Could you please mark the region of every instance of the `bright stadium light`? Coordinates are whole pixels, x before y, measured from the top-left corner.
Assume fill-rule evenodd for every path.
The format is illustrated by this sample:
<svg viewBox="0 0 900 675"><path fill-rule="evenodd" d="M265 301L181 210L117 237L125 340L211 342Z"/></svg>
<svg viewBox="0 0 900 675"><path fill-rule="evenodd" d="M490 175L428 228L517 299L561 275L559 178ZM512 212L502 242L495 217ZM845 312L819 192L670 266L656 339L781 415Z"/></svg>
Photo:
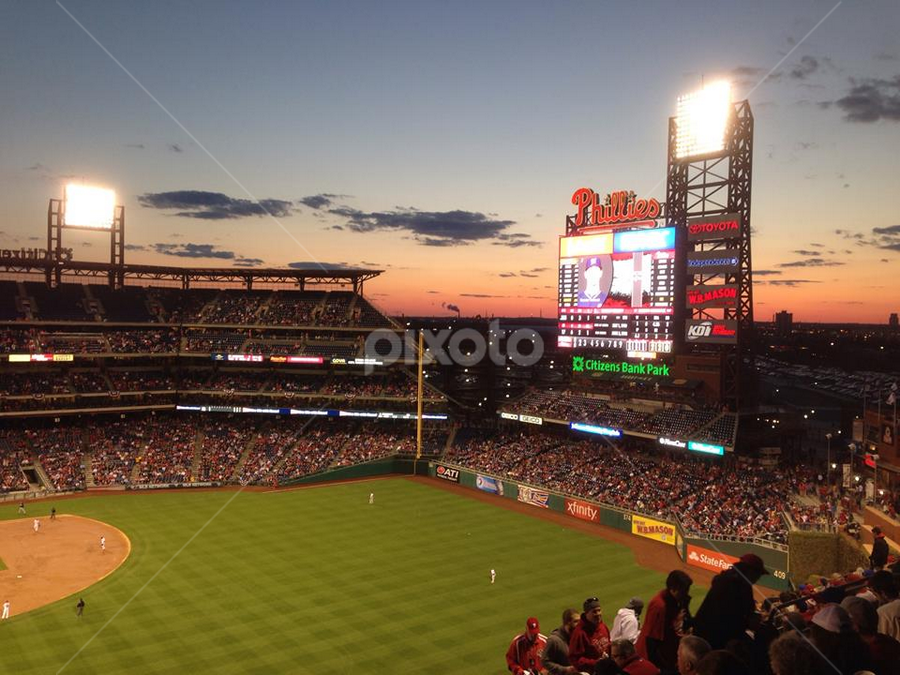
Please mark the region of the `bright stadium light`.
<svg viewBox="0 0 900 675"><path fill-rule="evenodd" d="M68 227L77 227L95 229L111 229L113 225L115 206L115 192L112 190L75 184L68 184L65 188L65 215L64 224Z"/></svg>
<svg viewBox="0 0 900 675"><path fill-rule="evenodd" d="M719 81L705 86L699 91L679 97L677 104L676 119L676 158L680 159L722 151L725 147L725 138L729 120L733 109L731 103L731 84L726 81Z"/></svg>

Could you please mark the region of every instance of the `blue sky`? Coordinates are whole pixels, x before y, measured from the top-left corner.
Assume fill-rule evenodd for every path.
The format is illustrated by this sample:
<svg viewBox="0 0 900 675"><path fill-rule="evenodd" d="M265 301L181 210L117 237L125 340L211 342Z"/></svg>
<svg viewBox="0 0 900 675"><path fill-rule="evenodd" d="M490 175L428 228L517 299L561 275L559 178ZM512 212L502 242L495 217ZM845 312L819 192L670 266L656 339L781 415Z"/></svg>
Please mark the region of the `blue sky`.
<svg viewBox="0 0 900 675"><path fill-rule="evenodd" d="M34 245L30 237L42 238L47 201L70 179L114 187L126 209L130 262L196 265L264 264L274 266L309 260L374 265L389 271L367 289L387 311L441 313L443 303L459 304L464 313L555 314L556 244L575 189L585 185L601 192L624 189L663 199L666 123L679 94L697 88L702 80L729 76L750 100L756 119L753 222L754 268L757 318L787 307L803 320L886 321L888 311L900 311L900 293L890 281L900 259L900 224L893 203L900 166L900 6L895 2L733 2L382 2L116 2L31 0L0 5L0 246ZM74 236L80 258L103 259L103 239ZM189 133L185 133L68 15L74 16ZM187 199L200 191L225 195L216 211ZM250 197L271 200L278 223L246 206ZM793 49L771 77L763 77Z"/></svg>

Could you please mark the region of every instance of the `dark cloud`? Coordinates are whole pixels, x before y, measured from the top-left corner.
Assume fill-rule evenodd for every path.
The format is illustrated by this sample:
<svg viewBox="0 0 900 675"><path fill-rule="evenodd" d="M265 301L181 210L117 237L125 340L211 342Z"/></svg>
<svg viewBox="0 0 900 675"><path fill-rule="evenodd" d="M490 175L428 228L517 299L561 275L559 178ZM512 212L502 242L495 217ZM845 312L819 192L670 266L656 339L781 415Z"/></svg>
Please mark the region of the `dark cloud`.
<svg viewBox="0 0 900 675"><path fill-rule="evenodd" d="M261 266L264 262L264 260L257 258L238 257L234 259L233 265L237 267L257 267Z"/></svg>
<svg viewBox="0 0 900 675"><path fill-rule="evenodd" d="M806 54L805 56L801 57L800 61L791 68L790 73L790 77L796 80L805 80L819 70L820 66L819 60L814 57Z"/></svg>
<svg viewBox="0 0 900 675"><path fill-rule="evenodd" d="M42 239L41 237L35 236L30 236L26 239L29 241L41 241Z"/></svg>
<svg viewBox="0 0 900 675"><path fill-rule="evenodd" d="M807 250L803 249L793 250L793 254L804 256L815 256L819 255L819 251Z"/></svg>
<svg viewBox="0 0 900 675"><path fill-rule="evenodd" d="M780 264L779 267L787 268L794 267L828 267L841 266L846 264L845 262L826 260L826 259L815 257L817 258L812 258Z"/></svg>
<svg viewBox="0 0 900 675"><path fill-rule="evenodd" d="M872 230L874 234L879 235L896 236L900 236L900 225L891 225L893 226L881 227L876 227Z"/></svg>
<svg viewBox="0 0 900 675"><path fill-rule="evenodd" d="M235 219L254 216L263 216L269 214L278 217L285 217L292 213L292 202L275 199L264 199L257 202L249 200L230 197L222 193L190 190L156 193L146 193L138 197L139 202L143 207L164 210L179 210L174 215L182 217L211 220Z"/></svg>
<svg viewBox="0 0 900 675"><path fill-rule="evenodd" d="M177 244L156 243L151 248L156 252L163 255L190 258L208 258L233 260L238 256L232 251L222 250L211 244L197 244L193 243Z"/></svg>
<svg viewBox="0 0 900 675"><path fill-rule="evenodd" d="M398 208L391 211L367 212L344 206L329 209L329 213L345 219L344 227L355 232L366 233L378 231L409 232L417 243L427 246L440 247L466 245L480 241L490 240L493 244L511 247L540 245L540 242L532 241L530 235L522 233L506 233L507 229L516 224L513 220L501 220L483 213L459 210L440 212L421 211L410 207Z"/></svg>
<svg viewBox="0 0 900 675"><path fill-rule="evenodd" d="M796 287L805 284L822 283L819 281L804 279L787 279L783 280L768 280L766 283L773 286L779 286Z"/></svg>
<svg viewBox="0 0 900 675"><path fill-rule="evenodd" d="M150 249L145 245L125 244L125 250L136 251L147 251Z"/></svg>
<svg viewBox="0 0 900 675"><path fill-rule="evenodd" d="M445 303L447 304L442 303L442 306L451 311L457 312L458 314L462 313L458 305L451 303Z"/></svg>
<svg viewBox="0 0 900 675"><path fill-rule="evenodd" d="M425 292L428 294L438 294L439 292L435 290L429 290Z"/></svg>
<svg viewBox="0 0 900 675"><path fill-rule="evenodd" d="M801 141L796 144L796 148L803 151L807 150L818 149L819 145L815 142L807 142Z"/></svg>
<svg viewBox="0 0 900 675"><path fill-rule="evenodd" d="M176 143L173 143L168 145L169 150L175 153L180 154L184 152L183 147Z"/></svg>
<svg viewBox="0 0 900 675"><path fill-rule="evenodd" d="M287 267L294 269L317 269L341 271L342 270L355 269L343 262L335 263L312 261L298 261L288 263Z"/></svg>
<svg viewBox="0 0 900 675"><path fill-rule="evenodd" d="M513 272L505 272L503 273L499 273L498 276L502 278L506 278L515 277L517 276L517 274Z"/></svg>
<svg viewBox="0 0 900 675"><path fill-rule="evenodd" d="M900 121L900 74L891 79L875 78L850 79L850 89L845 96L834 101L826 101L820 102L820 107L827 110L833 105L837 107L844 113L843 118L847 122L869 123L881 120L896 122Z"/></svg>
<svg viewBox="0 0 900 675"><path fill-rule="evenodd" d="M298 203L313 209L318 210L330 207L334 204L334 200L349 197L349 195L330 193L320 193L320 194L308 196L297 200Z"/></svg>
<svg viewBox="0 0 900 675"><path fill-rule="evenodd" d="M27 171L35 171L48 172L51 170L46 166L39 162L37 162L30 166L26 168Z"/></svg>
<svg viewBox="0 0 900 675"><path fill-rule="evenodd" d="M896 61L900 59L897 54L882 51L875 54L874 57L876 60L887 61Z"/></svg>
<svg viewBox="0 0 900 675"><path fill-rule="evenodd" d="M767 270L753 270L752 273L753 276L759 276L780 275L784 273L779 270Z"/></svg>
<svg viewBox="0 0 900 675"><path fill-rule="evenodd" d="M461 297L480 298L503 298L508 296L501 296L489 294L464 293L463 293L460 294Z"/></svg>
<svg viewBox="0 0 900 675"><path fill-rule="evenodd" d="M142 143L134 143L130 144L124 144L124 147L128 148L144 150L146 146Z"/></svg>
<svg viewBox="0 0 900 675"><path fill-rule="evenodd" d="M513 233L509 234L501 234L496 237L496 241L491 242L493 245L504 246L515 248L526 246L531 247L539 247L543 245L542 242L532 240L530 235L521 233Z"/></svg>

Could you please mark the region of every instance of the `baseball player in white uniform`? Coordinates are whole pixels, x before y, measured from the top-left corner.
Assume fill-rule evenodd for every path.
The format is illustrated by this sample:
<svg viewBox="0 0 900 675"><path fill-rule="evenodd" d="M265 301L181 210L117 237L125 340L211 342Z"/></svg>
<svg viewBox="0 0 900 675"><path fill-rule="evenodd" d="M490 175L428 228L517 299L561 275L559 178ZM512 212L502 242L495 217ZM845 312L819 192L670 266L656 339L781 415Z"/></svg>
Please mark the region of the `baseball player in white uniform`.
<svg viewBox="0 0 900 675"><path fill-rule="evenodd" d="M10 603L7 599L3 604L2 609L2 619L8 619L10 614Z"/></svg>
<svg viewBox="0 0 900 675"><path fill-rule="evenodd" d="M35 533L38 533L40 528L40 523L39 519L35 518L34 520L33 518L33 529Z"/></svg>
<svg viewBox="0 0 900 675"><path fill-rule="evenodd" d="M105 536L101 536L100 539L100 544L101 552L105 552L105 547L106 543Z"/></svg>
<svg viewBox="0 0 900 675"><path fill-rule="evenodd" d="M491 584L493 584L495 583L496 573L494 569L491 569L490 572Z"/></svg>
<svg viewBox="0 0 900 675"><path fill-rule="evenodd" d="M370 493L369 498L369 503L370 505L374 504L374 493Z"/></svg>

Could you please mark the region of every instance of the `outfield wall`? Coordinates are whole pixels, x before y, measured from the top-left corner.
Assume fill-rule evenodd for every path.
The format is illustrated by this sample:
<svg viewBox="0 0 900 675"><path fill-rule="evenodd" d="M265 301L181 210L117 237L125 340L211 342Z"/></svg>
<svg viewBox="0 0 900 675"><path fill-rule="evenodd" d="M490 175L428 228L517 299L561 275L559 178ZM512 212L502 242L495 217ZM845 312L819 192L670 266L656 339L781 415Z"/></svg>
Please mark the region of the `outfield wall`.
<svg viewBox="0 0 900 675"><path fill-rule="evenodd" d="M762 578L758 585L775 590L790 588L788 570L788 552L748 542L706 539L685 533L679 523L658 519L584 499L577 498L440 462L428 462L428 476L529 504L536 507L564 513L577 519L611 527L671 546L675 554L688 565L717 572L727 568L744 553L755 553L761 557L773 574Z"/></svg>

